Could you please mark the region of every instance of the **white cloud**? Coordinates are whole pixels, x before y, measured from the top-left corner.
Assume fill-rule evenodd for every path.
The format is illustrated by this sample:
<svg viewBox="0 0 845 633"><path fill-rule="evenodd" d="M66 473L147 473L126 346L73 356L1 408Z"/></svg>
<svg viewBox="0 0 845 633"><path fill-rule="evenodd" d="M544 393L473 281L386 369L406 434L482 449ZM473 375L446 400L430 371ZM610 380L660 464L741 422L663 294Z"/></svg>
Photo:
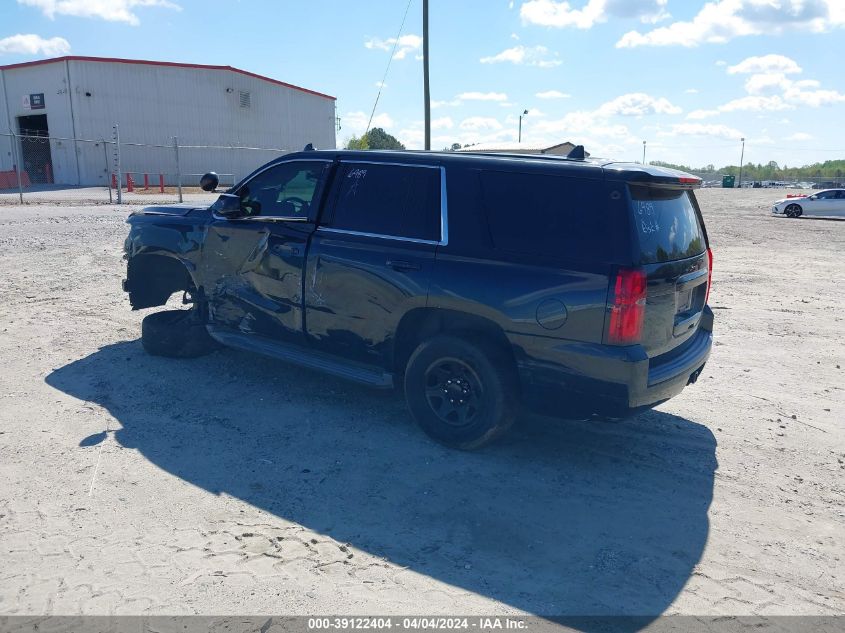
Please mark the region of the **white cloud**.
<svg viewBox="0 0 845 633"><path fill-rule="evenodd" d="M750 76L745 83L745 89L749 94L756 95L762 94L777 89L784 90L790 86L793 82L786 77L783 73L761 73Z"/></svg>
<svg viewBox="0 0 845 633"><path fill-rule="evenodd" d="M362 111L356 111L347 113L341 117L341 122L344 131L348 131L357 136L366 132L369 115ZM371 128L380 127L389 131L395 124L394 120L386 113L382 113L374 116L371 124Z"/></svg>
<svg viewBox="0 0 845 633"><path fill-rule="evenodd" d="M762 56L753 56L747 58L735 65L728 67L727 72L733 74L770 73L797 74L802 72L801 67L793 60L785 56L774 54L770 54Z"/></svg>
<svg viewBox="0 0 845 633"><path fill-rule="evenodd" d="M802 141L811 140L815 137L807 133L797 132L793 134L784 138L783 140L788 141Z"/></svg>
<svg viewBox="0 0 845 633"><path fill-rule="evenodd" d="M573 8L567 0L529 0L522 5L520 15L523 23L560 28L571 27L582 29L592 28L595 24L605 22L610 16L622 18L638 18L645 23L654 23L669 16L664 9L668 0L589 0L580 8Z"/></svg>
<svg viewBox="0 0 845 633"><path fill-rule="evenodd" d="M627 116L641 116L649 114L681 114L682 109L674 105L665 98L656 98L644 93L629 93L618 97L601 105L598 110L601 115L608 116L618 115Z"/></svg>
<svg viewBox="0 0 845 633"><path fill-rule="evenodd" d="M424 143L424 131L416 127L412 127L397 131L396 137L407 149L423 149Z"/></svg>
<svg viewBox="0 0 845 633"><path fill-rule="evenodd" d="M535 96L540 99L561 99L570 98L572 95L556 90L549 90L536 93Z"/></svg>
<svg viewBox="0 0 845 633"><path fill-rule="evenodd" d="M729 140L738 140L744 136L741 132L733 128L720 124L681 123L672 125L669 131L664 131L658 132L658 136L695 136L714 137Z"/></svg>
<svg viewBox="0 0 845 633"><path fill-rule="evenodd" d="M471 100L478 101L507 101L507 94L503 93L489 92L485 93L479 92L466 92L457 96L455 100L462 101L467 101Z"/></svg>
<svg viewBox="0 0 845 633"><path fill-rule="evenodd" d="M406 34L398 38L389 38L385 40L378 38L371 38L363 44L368 49L373 49L387 51L392 51L396 46L396 51L393 58L399 60L404 59L409 53L414 52L420 49L422 45L422 37L412 34Z"/></svg>
<svg viewBox="0 0 845 633"><path fill-rule="evenodd" d="M432 119L431 124L432 130L446 129L450 129L454 127L454 123L452 119L448 117L443 117Z"/></svg>
<svg viewBox="0 0 845 633"><path fill-rule="evenodd" d="M0 54L46 55L50 56L65 55L70 52L71 47L68 41L61 37L55 37L46 39L34 34L18 34L0 39Z"/></svg>
<svg viewBox="0 0 845 633"><path fill-rule="evenodd" d="M775 35L795 31L823 32L845 25L845 9L841 0L715 0L706 3L690 21L681 21L643 33L632 31L625 34L616 44L617 48L644 46L679 46L692 47L707 43L724 43L738 37L753 35Z"/></svg>
<svg viewBox="0 0 845 633"><path fill-rule="evenodd" d="M800 105L805 105L811 107L819 107L832 104L845 102L845 94L832 90L825 90L803 91L799 85L795 84L784 91L784 98L788 101Z"/></svg>
<svg viewBox="0 0 845 633"><path fill-rule="evenodd" d="M750 95L730 101L719 107L719 111L724 112L747 111L779 111L792 109L795 107L785 102L779 95L766 96Z"/></svg>
<svg viewBox="0 0 845 633"><path fill-rule="evenodd" d="M561 28L566 27L574 27L582 29L588 29L598 22L602 22L606 20L603 0L589 0L582 9L573 9L567 1L558 2L553 0L530 0L523 4L520 10L520 15L524 23Z"/></svg>
<svg viewBox="0 0 845 633"><path fill-rule="evenodd" d="M698 94L699 92L699 90L695 88L688 88L690 89L686 89L685 92L687 94Z"/></svg>
<svg viewBox="0 0 845 633"><path fill-rule="evenodd" d="M456 107L462 105L462 101L456 99L449 101L445 101L431 100L431 108L434 109L445 107Z"/></svg>
<svg viewBox="0 0 845 633"><path fill-rule="evenodd" d="M53 20L56 15L63 15L87 18L97 18L113 22L122 22L137 26L141 22L133 10L140 7L157 7L180 11L180 6L168 0L16 0L20 4L40 9L44 15Z"/></svg>
<svg viewBox="0 0 845 633"><path fill-rule="evenodd" d="M475 116L463 120L459 125L460 129L468 131L499 130L503 128L502 124L496 119L491 117L485 117Z"/></svg>
<svg viewBox="0 0 845 633"><path fill-rule="evenodd" d="M549 49L543 46L526 47L522 45L517 46L507 49L495 55L481 58L480 62L484 64L501 63L507 62L518 65L536 66L542 68L550 68L558 66L563 62L556 58L557 54L550 53Z"/></svg>
<svg viewBox="0 0 845 633"><path fill-rule="evenodd" d="M720 114L720 110L716 109L699 109L690 112L686 118L690 120L699 120L709 118L716 116Z"/></svg>
<svg viewBox="0 0 845 633"><path fill-rule="evenodd" d="M687 119L701 119L715 116L724 112L769 112L791 110L799 106L817 107L845 102L845 95L834 90L821 89L820 82L812 79L792 79L786 74L799 74L803 71L795 61L785 56L771 54L762 56L750 57L727 69L728 74L749 74L744 85L747 95L730 101L714 109L695 110L688 115Z"/></svg>

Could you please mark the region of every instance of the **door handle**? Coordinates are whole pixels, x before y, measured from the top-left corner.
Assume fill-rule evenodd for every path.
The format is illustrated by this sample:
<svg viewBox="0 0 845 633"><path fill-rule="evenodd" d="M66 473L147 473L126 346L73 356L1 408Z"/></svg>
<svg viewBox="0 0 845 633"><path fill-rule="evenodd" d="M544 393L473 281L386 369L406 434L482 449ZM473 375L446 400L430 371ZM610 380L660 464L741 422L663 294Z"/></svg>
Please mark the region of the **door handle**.
<svg viewBox="0 0 845 633"><path fill-rule="evenodd" d="M272 250L275 254L283 256L294 255L294 256L299 255L300 251L298 247L293 246L286 244L280 244L274 246Z"/></svg>
<svg viewBox="0 0 845 633"><path fill-rule="evenodd" d="M404 272L421 270L421 267L419 263L401 260L387 260L386 265L394 270Z"/></svg>

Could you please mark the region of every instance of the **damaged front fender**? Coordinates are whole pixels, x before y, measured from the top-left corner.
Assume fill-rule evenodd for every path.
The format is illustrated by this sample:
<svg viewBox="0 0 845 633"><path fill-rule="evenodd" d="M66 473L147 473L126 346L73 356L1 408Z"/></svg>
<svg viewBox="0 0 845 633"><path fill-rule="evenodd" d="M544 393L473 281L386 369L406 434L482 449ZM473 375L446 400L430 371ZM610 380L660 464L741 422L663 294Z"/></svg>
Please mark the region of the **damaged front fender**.
<svg viewBox="0 0 845 633"><path fill-rule="evenodd" d="M133 309L139 309L164 305L174 292L189 292L194 296L202 294L202 284L195 278L201 249L211 217L209 210L186 205L169 207L148 207L131 215L127 221L131 228L124 245L125 257L127 261L127 275L122 287L129 295L130 303Z"/></svg>

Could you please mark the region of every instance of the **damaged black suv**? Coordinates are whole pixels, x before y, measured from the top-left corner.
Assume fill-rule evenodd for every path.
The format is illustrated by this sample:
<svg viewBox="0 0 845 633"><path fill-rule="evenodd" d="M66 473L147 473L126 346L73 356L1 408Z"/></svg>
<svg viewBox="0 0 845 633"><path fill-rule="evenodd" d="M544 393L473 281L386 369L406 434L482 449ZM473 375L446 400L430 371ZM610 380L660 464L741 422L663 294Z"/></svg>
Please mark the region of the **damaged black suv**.
<svg viewBox="0 0 845 633"><path fill-rule="evenodd" d="M481 446L510 428L521 406L567 419L593 414L620 417L667 400L698 378L711 350L713 314L707 305L713 259L694 191L701 180L680 172L644 165L544 156L399 152L306 151L281 157L255 171L209 206L152 206L132 215L125 247L128 269L124 286L134 310L164 305L173 293L182 292L191 309L156 312L142 320L142 343L150 354L195 357L222 345L253 351L379 388L402 387L412 415L429 435L447 445L466 449ZM217 177L207 173L202 188L214 191Z"/></svg>

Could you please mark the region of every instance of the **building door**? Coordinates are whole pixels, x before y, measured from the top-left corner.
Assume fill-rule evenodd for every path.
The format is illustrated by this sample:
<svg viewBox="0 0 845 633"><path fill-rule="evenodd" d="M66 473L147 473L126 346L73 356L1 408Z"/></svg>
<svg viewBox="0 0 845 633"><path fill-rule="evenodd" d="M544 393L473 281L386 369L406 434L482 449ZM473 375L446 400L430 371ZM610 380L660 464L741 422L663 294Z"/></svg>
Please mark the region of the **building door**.
<svg viewBox="0 0 845 633"><path fill-rule="evenodd" d="M20 136L21 158L21 169L27 172L32 183L46 184L54 182L53 173L53 166L51 153L47 115L43 114L17 117Z"/></svg>

